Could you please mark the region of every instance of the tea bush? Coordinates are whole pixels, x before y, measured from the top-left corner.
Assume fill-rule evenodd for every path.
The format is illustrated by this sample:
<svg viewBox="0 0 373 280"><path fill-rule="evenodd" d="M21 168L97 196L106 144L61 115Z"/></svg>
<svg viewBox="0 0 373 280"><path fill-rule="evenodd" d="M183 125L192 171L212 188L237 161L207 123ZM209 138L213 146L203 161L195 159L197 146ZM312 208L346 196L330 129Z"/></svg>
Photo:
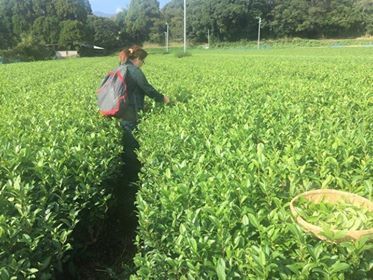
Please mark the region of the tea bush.
<svg viewBox="0 0 373 280"><path fill-rule="evenodd" d="M141 124L139 135L141 149L139 155L144 164L141 177L141 188L137 198L139 221L137 242L139 251L135 259L138 271L132 279L372 279L373 261L372 244L364 240L337 244L324 242L302 231L294 222L290 213L289 202L295 195L311 189L330 188L349 191L372 199L372 116L373 52L369 49L304 49L249 52L197 52L191 57L175 61L170 58L148 58L149 79L165 92L175 96L184 91L192 94L187 103L180 103L170 108L154 108Z"/></svg>
<svg viewBox="0 0 373 280"><path fill-rule="evenodd" d="M156 106L149 101L137 136L141 144L139 156L143 163L141 186L137 200L139 220L136 263L137 272L132 279L372 279L372 244L365 240L353 243L327 243L303 232L290 217L289 203L292 197L304 191L319 188L333 188L354 192L372 200L372 116L371 95L373 55L369 48L340 49L307 49L248 51L193 51L193 55L178 60L175 56L150 55L143 69L155 87L182 102L169 107ZM120 165L121 137L117 123L98 116L94 92L100 80L116 61L108 57L8 65L1 65L0 71L0 279L49 279L70 250L73 230L82 219L81 213L85 208L90 215L87 219L94 219L104 214L109 193L105 189L105 182Z"/></svg>
<svg viewBox="0 0 373 280"><path fill-rule="evenodd" d="M83 217L80 214L82 210L88 210L89 214L85 219L94 219L104 214L109 193L105 188L105 181L112 176L119 166L120 142L120 131L115 123L99 116L96 106L95 91L101 78L113 64L114 60L81 60L56 61L5 65L0 67L0 226L0 279L50 279L56 270L61 269L61 263L71 247L71 233Z"/></svg>

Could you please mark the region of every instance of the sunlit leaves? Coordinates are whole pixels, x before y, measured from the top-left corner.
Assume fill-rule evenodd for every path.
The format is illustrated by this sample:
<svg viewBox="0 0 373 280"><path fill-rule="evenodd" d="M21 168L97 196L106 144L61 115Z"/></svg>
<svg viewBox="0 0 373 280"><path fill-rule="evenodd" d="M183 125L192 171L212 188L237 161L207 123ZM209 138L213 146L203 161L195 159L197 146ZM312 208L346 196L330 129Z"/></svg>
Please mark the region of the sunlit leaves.
<svg viewBox="0 0 373 280"><path fill-rule="evenodd" d="M0 98L1 104L0 109L0 253L0 279L33 279L50 279L54 268L71 248L71 234L80 219L79 213L85 208L91 209L87 218L104 214L108 195L102 185L103 181L112 175L115 170L120 170L118 159L122 148L120 144L121 135L116 123L100 117L95 104L95 90L101 78L112 65L111 61L78 60L6 65L0 67Z"/></svg>
<svg viewBox="0 0 373 280"><path fill-rule="evenodd" d="M367 279L372 255L367 245L360 252L352 242L343 246L325 243L302 231L292 220L288 204L293 196L307 190L319 188L335 188L354 192L368 198L372 196L371 179L372 170L371 149L372 136L369 123L373 121L369 101L372 79L372 56L369 50L313 50L306 49L253 52L230 52L198 53L182 61L175 61L169 57L150 57L145 69L151 81L166 94L179 97L181 92L188 92L188 103L181 102L172 107L155 108L140 125L139 139L141 143L140 157L144 164L142 175L142 187L138 197L139 221L139 253L136 258L139 270L135 278L144 279L158 274L173 279L293 279ZM165 255L173 261L164 262Z"/></svg>

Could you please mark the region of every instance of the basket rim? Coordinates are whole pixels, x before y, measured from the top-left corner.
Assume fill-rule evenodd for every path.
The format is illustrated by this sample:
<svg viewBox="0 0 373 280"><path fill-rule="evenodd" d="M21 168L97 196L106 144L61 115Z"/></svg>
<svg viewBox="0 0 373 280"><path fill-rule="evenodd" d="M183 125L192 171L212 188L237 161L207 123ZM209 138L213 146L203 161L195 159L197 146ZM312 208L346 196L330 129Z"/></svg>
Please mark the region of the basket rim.
<svg viewBox="0 0 373 280"><path fill-rule="evenodd" d="M356 198L373 207L373 202L359 195L349 192L331 189L317 189L315 190L307 191L297 195L291 200L290 205L291 214L299 225L304 229L313 233L323 240L328 239L319 233L322 232L322 228L316 225L310 223L303 219L296 210L294 204L300 197L305 197L309 195L326 194L334 194L340 196L347 196ZM366 235L373 234L373 228L368 228L370 229L347 231L345 237L354 239L359 239ZM334 232L338 232L342 230L332 230ZM341 239L347 239L343 238Z"/></svg>

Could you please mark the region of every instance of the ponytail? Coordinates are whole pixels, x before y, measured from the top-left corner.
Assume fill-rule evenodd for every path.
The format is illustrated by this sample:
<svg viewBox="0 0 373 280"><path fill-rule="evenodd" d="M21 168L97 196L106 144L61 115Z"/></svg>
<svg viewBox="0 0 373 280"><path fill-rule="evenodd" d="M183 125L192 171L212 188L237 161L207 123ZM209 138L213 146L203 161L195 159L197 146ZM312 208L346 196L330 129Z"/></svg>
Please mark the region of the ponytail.
<svg viewBox="0 0 373 280"><path fill-rule="evenodd" d="M118 54L120 64L124 64L128 59L134 59L139 58L137 59L143 60L147 57L148 53L139 46L137 45L135 45L129 48L124 48L120 50L119 55Z"/></svg>

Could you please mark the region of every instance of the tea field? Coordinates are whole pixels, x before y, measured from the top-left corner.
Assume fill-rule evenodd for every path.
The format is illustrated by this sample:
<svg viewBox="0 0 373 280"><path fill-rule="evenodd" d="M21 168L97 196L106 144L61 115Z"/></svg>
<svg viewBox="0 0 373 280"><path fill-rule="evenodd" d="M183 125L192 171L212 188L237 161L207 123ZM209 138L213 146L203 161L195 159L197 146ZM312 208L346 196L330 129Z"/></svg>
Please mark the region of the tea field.
<svg viewBox="0 0 373 280"><path fill-rule="evenodd" d="M181 95L187 102L148 116L140 128L141 149L139 156L144 163L141 188L137 199L140 222L138 237L139 252L135 260L138 268L136 279L367 279L372 277L373 260L371 243L359 242L334 245L322 242L299 229L292 220L289 209L290 199L303 191L320 188L330 188L351 191L372 200L372 190L373 58L373 49L299 49L262 52L233 52L201 53L173 62L166 58L150 59L147 65L152 82L171 95Z"/></svg>
<svg viewBox="0 0 373 280"><path fill-rule="evenodd" d="M62 264L67 253L71 251L71 235L79 222L88 224L104 215L110 194L104 184L114 175L120 163L119 156L121 149L120 132L114 122L98 117L95 101L95 89L99 80L110 64L93 60L74 60L70 61L56 61L1 65L0 70L0 194L0 279L50 279L58 271L62 269Z"/></svg>
<svg viewBox="0 0 373 280"><path fill-rule="evenodd" d="M305 48L268 50L193 50L191 56L179 58L171 54L150 54L143 69L150 82L163 93L180 101L168 107L148 101L137 135L141 146L137 156L143 163L136 204L139 223L136 241L138 251L135 258L136 272L131 279L371 279L373 275L373 244L366 239L356 242L336 243L321 241L300 229L291 217L289 203L294 196L308 190L326 188L350 191L372 200L373 48ZM0 279L51 278L71 246L71 233L80 221L82 209L89 209L89 219L93 220L105 213L110 190L106 183L120 167L120 129L116 121L98 116L95 100L95 90L104 74L116 64L116 57L104 57L6 65L0 67Z"/></svg>

